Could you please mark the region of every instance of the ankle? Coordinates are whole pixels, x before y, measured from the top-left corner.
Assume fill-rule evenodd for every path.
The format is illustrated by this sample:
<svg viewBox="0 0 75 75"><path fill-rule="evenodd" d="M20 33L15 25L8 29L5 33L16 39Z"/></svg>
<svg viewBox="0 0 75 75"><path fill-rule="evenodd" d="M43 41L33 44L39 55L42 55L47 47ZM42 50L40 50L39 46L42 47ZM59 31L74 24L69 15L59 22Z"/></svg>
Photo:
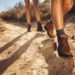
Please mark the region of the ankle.
<svg viewBox="0 0 75 75"><path fill-rule="evenodd" d="M37 23L38 26L41 26L41 22L39 20Z"/></svg>
<svg viewBox="0 0 75 75"><path fill-rule="evenodd" d="M56 31L57 33L57 37L59 37L57 38L62 37L60 36L66 34L64 33L64 29L60 29Z"/></svg>
<svg viewBox="0 0 75 75"><path fill-rule="evenodd" d="M27 24L27 32L30 32L31 30L31 24Z"/></svg>

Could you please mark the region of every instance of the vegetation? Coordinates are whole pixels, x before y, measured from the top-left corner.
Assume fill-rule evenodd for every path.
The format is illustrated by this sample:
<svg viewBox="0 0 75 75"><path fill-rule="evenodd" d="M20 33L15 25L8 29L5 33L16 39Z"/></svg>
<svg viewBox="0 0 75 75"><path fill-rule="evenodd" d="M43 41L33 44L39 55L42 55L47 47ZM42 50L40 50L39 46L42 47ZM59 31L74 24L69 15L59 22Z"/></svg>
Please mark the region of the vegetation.
<svg viewBox="0 0 75 75"><path fill-rule="evenodd" d="M19 20L23 22L24 21L25 22L26 21L25 14L25 7L20 1L19 3L15 5L11 10L9 7L9 10L5 12L0 13L0 18L4 19L5 20L9 20L12 21L10 20L15 21L19 21ZM50 18L50 0L46 0L41 4L40 5L40 12L42 20L45 20ZM32 9L31 14L31 21L34 21L35 19L34 10L33 9L33 5L31 5L31 11ZM75 4L71 12L69 13L75 12ZM75 2L75 1L74 0L74 2Z"/></svg>
<svg viewBox="0 0 75 75"><path fill-rule="evenodd" d="M24 11L21 11L25 8L24 7L23 5L20 1L19 4L17 4L12 8L5 12L3 12L0 14L0 18L1 18L5 20L14 20L12 21L18 20Z"/></svg>

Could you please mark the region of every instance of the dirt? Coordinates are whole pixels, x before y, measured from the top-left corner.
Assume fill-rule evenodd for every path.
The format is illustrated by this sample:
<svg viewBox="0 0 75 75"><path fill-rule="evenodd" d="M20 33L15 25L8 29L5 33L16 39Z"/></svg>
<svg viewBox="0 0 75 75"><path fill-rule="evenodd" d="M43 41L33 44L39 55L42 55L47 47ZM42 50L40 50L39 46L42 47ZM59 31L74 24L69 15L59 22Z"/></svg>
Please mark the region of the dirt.
<svg viewBox="0 0 75 75"><path fill-rule="evenodd" d="M4 22L5 21L0 21L0 75L75 75L75 54L74 56L75 50L74 51L75 47L75 23L67 23L65 30L65 31L69 37L69 40L68 40L71 47L71 50L73 54L73 58L70 59L66 58L59 57L58 53L57 52L56 50L55 52L53 40L47 36L46 32L37 32L35 31L36 29L32 27L32 32L28 33L27 34L25 26L13 25L15 24Z"/></svg>

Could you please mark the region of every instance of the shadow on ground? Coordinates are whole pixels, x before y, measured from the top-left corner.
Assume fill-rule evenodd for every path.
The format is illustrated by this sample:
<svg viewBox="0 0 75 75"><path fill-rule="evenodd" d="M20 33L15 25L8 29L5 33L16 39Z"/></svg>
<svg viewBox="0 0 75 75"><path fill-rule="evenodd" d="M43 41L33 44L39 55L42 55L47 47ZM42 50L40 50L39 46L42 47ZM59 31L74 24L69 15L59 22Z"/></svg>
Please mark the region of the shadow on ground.
<svg viewBox="0 0 75 75"><path fill-rule="evenodd" d="M54 52L53 42L50 41L50 38L49 40L45 40L45 41L41 43L45 46L42 48L40 48L40 53L42 53L45 58L46 61L49 66L48 68L49 74L50 75L72 75L72 74L74 67L74 62L72 58L68 58L56 57L55 53Z"/></svg>
<svg viewBox="0 0 75 75"><path fill-rule="evenodd" d="M22 46L10 57L4 60L0 61L0 75L2 75L5 70L17 60L27 49L31 44L33 40L41 36L44 36L44 34L37 33L37 34L26 43ZM23 33L22 36L21 34L18 38L17 36L17 40L16 38L14 39L15 41L11 41L10 44L9 46L9 44L5 45L3 50L7 49L6 48L7 45L7 48L13 44L14 42L18 40L18 39L24 35ZM2 51L1 50L1 52L2 52ZM11 43L12 42L12 44Z"/></svg>
<svg viewBox="0 0 75 75"><path fill-rule="evenodd" d="M7 49L17 41L25 34L27 33L24 33L22 34L9 42L7 44L0 48L0 53L1 53Z"/></svg>

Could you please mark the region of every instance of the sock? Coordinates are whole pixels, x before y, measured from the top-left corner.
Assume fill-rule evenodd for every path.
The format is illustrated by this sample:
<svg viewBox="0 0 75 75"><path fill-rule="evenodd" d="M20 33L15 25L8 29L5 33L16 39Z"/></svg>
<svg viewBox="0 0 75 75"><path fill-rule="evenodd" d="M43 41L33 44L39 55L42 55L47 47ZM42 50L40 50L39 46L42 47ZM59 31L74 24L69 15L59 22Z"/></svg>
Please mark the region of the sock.
<svg viewBox="0 0 75 75"><path fill-rule="evenodd" d="M60 37L63 33L64 35L64 29L61 29L56 31L57 32L57 36Z"/></svg>
<svg viewBox="0 0 75 75"><path fill-rule="evenodd" d="M53 23L51 18L49 21L48 19L48 23Z"/></svg>
<svg viewBox="0 0 75 75"><path fill-rule="evenodd" d="M37 24L37 31L42 31L43 29L40 21L38 21Z"/></svg>
<svg viewBox="0 0 75 75"><path fill-rule="evenodd" d="M31 31L31 24L29 22L27 25L27 31Z"/></svg>
<svg viewBox="0 0 75 75"><path fill-rule="evenodd" d="M41 26L41 22L39 21L36 23L40 26Z"/></svg>

